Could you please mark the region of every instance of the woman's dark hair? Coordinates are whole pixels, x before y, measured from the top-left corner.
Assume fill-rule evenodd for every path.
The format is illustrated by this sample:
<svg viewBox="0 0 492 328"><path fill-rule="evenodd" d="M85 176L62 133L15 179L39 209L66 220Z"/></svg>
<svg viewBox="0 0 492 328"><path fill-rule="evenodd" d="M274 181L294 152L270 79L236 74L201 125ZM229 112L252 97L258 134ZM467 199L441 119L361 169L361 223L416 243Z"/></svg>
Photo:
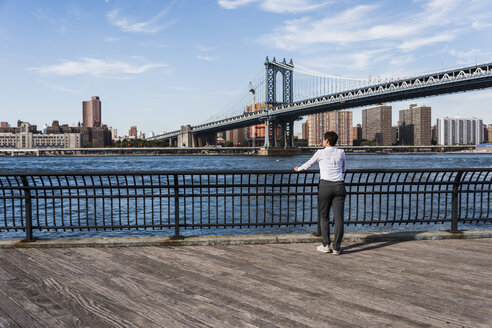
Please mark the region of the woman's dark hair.
<svg viewBox="0 0 492 328"><path fill-rule="evenodd" d="M326 141L327 139L330 146L335 146L336 143L338 139L338 136L336 132L332 131L329 131L324 134L324 138Z"/></svg>

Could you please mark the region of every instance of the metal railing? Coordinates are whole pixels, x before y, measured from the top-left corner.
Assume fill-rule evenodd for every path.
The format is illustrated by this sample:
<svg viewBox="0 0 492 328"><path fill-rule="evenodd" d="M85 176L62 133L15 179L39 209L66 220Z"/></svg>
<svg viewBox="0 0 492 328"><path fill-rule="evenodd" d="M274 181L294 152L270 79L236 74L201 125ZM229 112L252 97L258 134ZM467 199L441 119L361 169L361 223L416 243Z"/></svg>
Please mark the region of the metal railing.
<svg viewBox="0 0 492 328"><path fill-rule="evenodd" d="M26 240L34 240L33 231L104 231L134 229L170 230L174 237L180 237L182 229L201 229L224 228L235 230L250 227L310 226L318 224L317 205L317 189L320 174L316 171L297 172L248 170L242 171L104 172L22 173L0 173L0 233L12 231L25 231ZM460 222L491 222L492 168L484 169L400 170L349 170L345 175L347 194L345 206L345 225L379 225L439 223L451 223L451 231L457 231Z"/></svg>

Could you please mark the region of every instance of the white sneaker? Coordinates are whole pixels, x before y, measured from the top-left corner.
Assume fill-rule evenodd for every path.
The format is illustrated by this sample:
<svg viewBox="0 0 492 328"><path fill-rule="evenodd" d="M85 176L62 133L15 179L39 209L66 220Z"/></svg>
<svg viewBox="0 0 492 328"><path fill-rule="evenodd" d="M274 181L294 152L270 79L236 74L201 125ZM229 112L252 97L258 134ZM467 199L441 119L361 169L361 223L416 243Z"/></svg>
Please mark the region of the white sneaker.
<svg viewBox="0 0 492 328"><path fill-rule="evenodd" d="M317 247L317 251L323 252L325 253L329 253L333 250L329 247L331 246L325 246L321 245Z"/></svg>
<svg viewBox="0 0 492 328"><path fill-rule="evenodd" d="M341 250L336 250L332 249L333 255L340 255L341 254Z"/></svg>

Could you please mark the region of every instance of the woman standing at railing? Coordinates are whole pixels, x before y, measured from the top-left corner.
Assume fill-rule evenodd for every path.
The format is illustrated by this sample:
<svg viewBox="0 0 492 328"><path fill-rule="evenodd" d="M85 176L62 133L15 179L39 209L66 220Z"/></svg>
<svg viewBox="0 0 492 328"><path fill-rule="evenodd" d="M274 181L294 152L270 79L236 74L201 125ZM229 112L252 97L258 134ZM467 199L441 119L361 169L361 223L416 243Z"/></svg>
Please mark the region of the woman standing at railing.
<svg viewBox="0 0 492 328"><path fill-rule="evenodd" d="M298 172L308 169L318 161L320 170L320 181L318 189L318 213L322 235L322 245L316 247L318 251L327 253L332 252L336 255L340 255L341 243L344 232L343 220L344 216L344 204L346 195L346 191L344 182L345 162L345 152L335 147L338 137L335 132L331 131L325 133L323 143L324 148L319 150L305 163L299 167L293 169ZM330 245L329 217L330 207L333 207L334 225L334 242Z"/></svg>

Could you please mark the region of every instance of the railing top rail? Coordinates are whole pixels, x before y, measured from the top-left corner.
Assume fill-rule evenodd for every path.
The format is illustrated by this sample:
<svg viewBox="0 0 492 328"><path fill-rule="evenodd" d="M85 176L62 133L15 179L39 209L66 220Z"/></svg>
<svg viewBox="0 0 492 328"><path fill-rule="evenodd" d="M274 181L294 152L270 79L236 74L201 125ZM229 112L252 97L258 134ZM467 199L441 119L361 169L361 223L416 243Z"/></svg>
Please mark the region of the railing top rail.
<svg viewBox="0 0 492 328"><path fill-rule="evenodd" d="M296 172L292 170L262 170L257 169L253 170L175 170L161 171L157 170L135 171L55 171L38 171L0 172L0 176L112 176L119 175L134 176L143 175L147 176L152 175L199 175L247 174L282 174L305 173L319 173L319 170L309 170L300 172ZM447 168L439 169L435 168L425 169L365 169L350 169L345 172L347 173L423 173L430 172L428 173L461 172L492 172L492 167L484 168Z"/></svg>

